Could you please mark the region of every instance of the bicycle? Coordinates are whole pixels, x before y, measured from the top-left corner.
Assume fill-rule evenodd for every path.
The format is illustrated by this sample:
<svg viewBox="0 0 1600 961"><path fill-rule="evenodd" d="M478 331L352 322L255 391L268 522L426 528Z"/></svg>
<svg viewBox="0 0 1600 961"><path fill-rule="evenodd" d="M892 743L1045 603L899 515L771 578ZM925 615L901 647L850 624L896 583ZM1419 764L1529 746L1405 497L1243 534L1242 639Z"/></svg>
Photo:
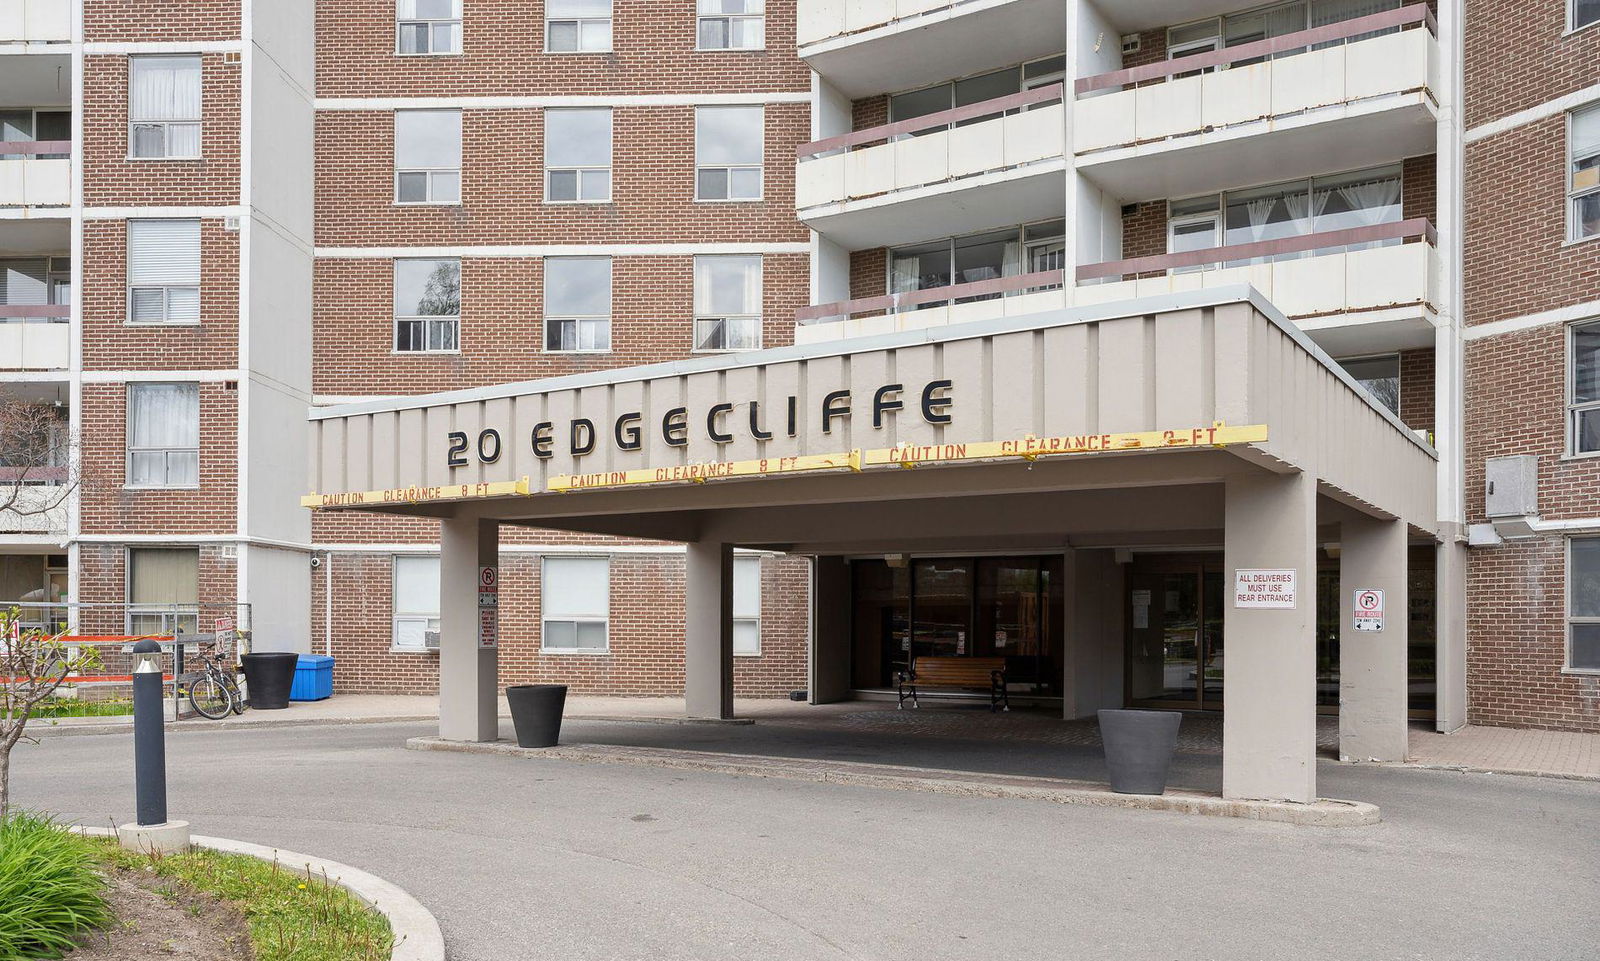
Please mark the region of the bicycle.
<svg viewBox="0 0 1600 961"><path fill-rule="evenodd" d="M246 705L238 688L237 679L233 672L225 669L215 654L216 644L198 644L198 655L202 669L193 673L188 685L188 698L195 711L208 719L219 720L226 717L231 713L243 715Z"/></svg>

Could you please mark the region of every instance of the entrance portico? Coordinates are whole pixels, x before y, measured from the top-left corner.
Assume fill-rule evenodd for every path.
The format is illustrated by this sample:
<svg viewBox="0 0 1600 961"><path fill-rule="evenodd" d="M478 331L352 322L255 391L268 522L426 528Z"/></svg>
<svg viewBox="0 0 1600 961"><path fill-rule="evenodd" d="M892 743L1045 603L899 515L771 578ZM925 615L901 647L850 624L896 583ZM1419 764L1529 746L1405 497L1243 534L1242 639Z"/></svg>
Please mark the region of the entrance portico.
<svg viewBox="0 0 1600 961"><path fill-rule="evenodd" d="M1385 592L1383 630L1343 633L1341 753L1362 757L1404 756L1407 712L1405 576L1408 539L1434 536L1434 454L1253 291L1237 287L946 328L317 410L312 507L431 515L444 521L441 628L441 736L461 740L492 739L498 639L497 600L482 589L500 524L680 541L686 545L685 689L690 715L732 715L732 550L774 549L813 557L810 694L814 702L846 697L854 685L850 558L965 553L1052 556L1035 577L1060 570L1059 594L1038 594L1059 615L1060 697L1069 717L1124 703L1123 620L1121 564L1131 551L1220 549L1225 583L1224 795L1309 802L1315 795L1317 547L1340 541L1341 598L1356 587ZM924 641L908 623L907 656ZM987 645L1011 643L991 624Z"/></svg>

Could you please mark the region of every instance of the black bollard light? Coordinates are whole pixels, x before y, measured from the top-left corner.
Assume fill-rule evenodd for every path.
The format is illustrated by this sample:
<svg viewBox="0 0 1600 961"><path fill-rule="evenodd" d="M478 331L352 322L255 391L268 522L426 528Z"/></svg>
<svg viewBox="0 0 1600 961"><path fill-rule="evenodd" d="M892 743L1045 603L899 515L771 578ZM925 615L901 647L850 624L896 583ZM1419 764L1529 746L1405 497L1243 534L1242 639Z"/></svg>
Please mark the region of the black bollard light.
<svg viewBox="0 0 1600 961"><path fill-rule="evenodd" d="M132 650L137 659L133 677L134 737L137 824L141 826L164 824L167 820L167 794L164 739L161 657L160 644L146 638L135 643Z"/></svg>

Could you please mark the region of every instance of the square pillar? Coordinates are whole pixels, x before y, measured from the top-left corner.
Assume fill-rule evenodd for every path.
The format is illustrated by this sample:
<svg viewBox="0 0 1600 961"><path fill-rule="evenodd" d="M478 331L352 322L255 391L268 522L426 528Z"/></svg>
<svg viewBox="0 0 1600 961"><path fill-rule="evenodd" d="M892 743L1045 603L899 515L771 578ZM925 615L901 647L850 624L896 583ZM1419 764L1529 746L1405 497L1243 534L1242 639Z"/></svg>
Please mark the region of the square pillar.
<svg viewBox="0 0 1600 961"><path fill-rule="evenodd" d="M461 741L495 741L498 737L498 522L469 517L452 517L441 520L439 687L440 691L440 738Z"/></svg>
<svg viewBox="0 0 1600 961"><path fill-rule="evenodd" d="M1408 746L1409 659L1408 654L1407 532L1405 522L1362 517L1341 523L1339 567L1340 579L1340 756L1346 760L1404 761Z"/></svg>
<svg viewBox="0 0 1600 961"><path fill-rule="evenodd" d="M685 559L685 693L687 717L706 719L731 719L733 715L732 562L732 547L724 543L706 541L687 543Z"/></svg>
<svg viewBox="0 0 1600 961"><path fill-rule="evenodd" d="M1466 546L1447 533L1444 541L1438 545L1436 553L1436 730L1447 733L1453 732L1468 724L1466 659L1467 637L1466 571L1467 567Z"/></svg>
<svg viewBox="0 0 1600 961"><path fill-rule="evenodd" d="M1311 475L1301 472L1283 475L1254 474L1228 478L1225 485L1225 569L1224 632L1225 636L1223 794L1228 798L1310 802L1316 799L1315 578L1316 481ZM1241 594L1241 571L1252 587ZM1293 598L1282 596L1293 575Z"/></svg>

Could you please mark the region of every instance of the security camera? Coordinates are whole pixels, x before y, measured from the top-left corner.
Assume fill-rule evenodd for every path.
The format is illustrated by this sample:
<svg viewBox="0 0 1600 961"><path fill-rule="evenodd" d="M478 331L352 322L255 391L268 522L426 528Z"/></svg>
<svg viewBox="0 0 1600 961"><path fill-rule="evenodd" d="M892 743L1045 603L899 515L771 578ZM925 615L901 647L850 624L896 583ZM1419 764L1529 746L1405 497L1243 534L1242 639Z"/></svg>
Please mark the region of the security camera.
<svg viewBox="0 0 1600 961"><path fill-rule="evenodd" d="M323 562L321 556L313 555L310 560L310 565L313 570L316 570L321 568Z"/></svg>

